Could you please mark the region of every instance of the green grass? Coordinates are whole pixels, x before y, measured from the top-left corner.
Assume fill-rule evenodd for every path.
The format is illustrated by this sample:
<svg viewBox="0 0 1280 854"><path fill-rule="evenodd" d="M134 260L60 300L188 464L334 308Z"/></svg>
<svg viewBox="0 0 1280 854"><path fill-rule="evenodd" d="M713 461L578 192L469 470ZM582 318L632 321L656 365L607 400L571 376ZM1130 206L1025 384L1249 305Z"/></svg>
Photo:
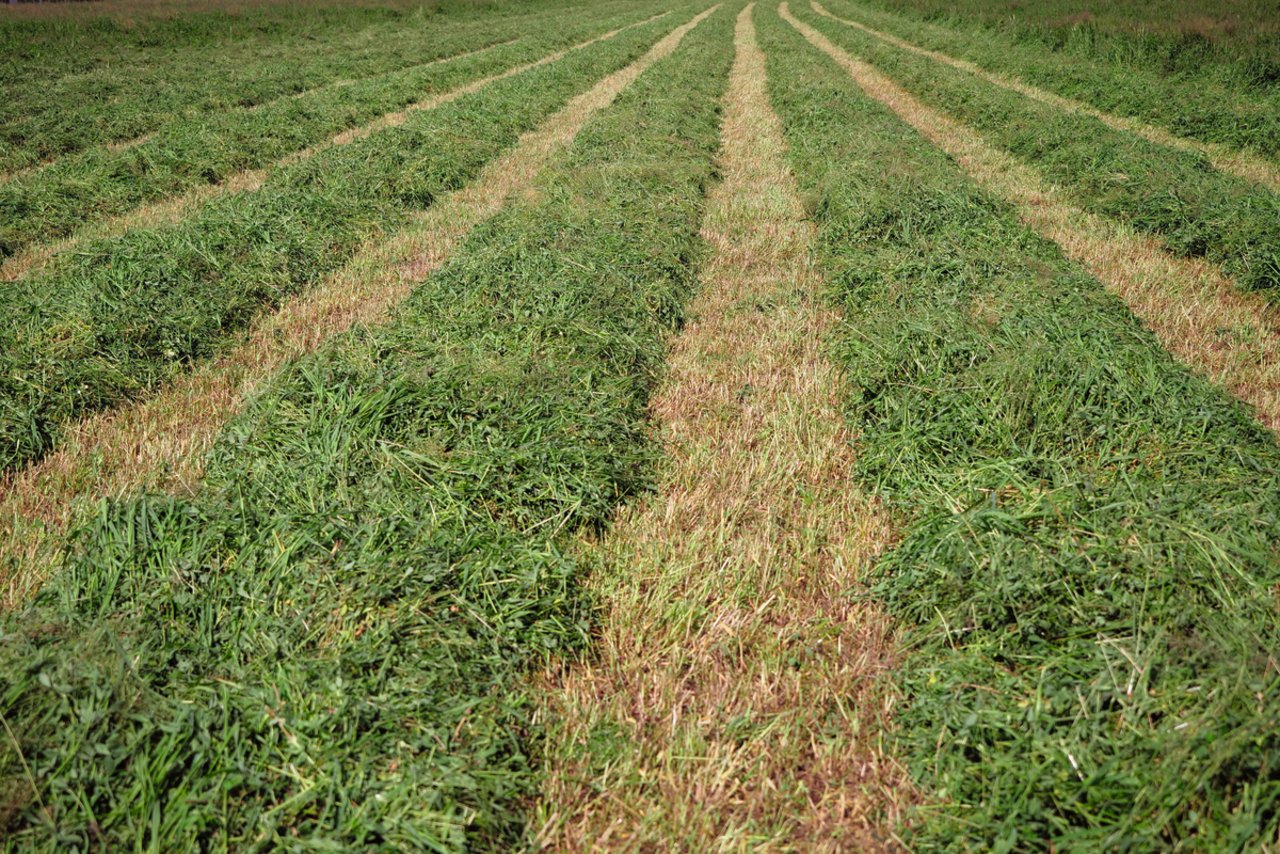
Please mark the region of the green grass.
<svg viewBox="0 0 1280 854"><path fill-rule="evenodd" d="M1280 81L1280 16L1274 0L1042 0L1012 3L996 0L868 0L872 4L888 11L920 17L964 30L989 29L1031 45L1061 53L1074 60L1103 60L1173 76L1205 75L1261 88L1274 88Z"/></svg>
<svg viewBox="0 0 1280 854"><path fill-rule="evenodd" d="M1082 208L1124 221L1157 237L1176 255L1206 257L1223 268L1244 290L1261 290L1274 299L1280 299L1280 195L1211 168L1201 155L1171 150L1129 133L1111 129L1095 118L1072 114L984 82L971 75L883 43L873 37L813 13L806 5L800 14L839 45L872 62L924 102L941 109L980 131L989 141L1028 162Z"/></svg>
<svg viewBox="0 0 1280 854"><path fill-rule="evenodd" d="M521 19L506 26L500 19L482 28L455 28L438 34L424 60L494 46L491 51L428 67L419 66L361 80L350 86L323 88L296 98L277 99L255 109L236 109L174 120L161 128L154 138L138 146L118 151L97 147L63 159L46 168L0 185L0 258L30 245L66 236L89 222L130 211L142 204L225 179L241 171L266 166L280 158L417 101L538 58L609 29L636 22L658 11L653 4L616 15L581 15L567 26L558 10L535 20ZM521 37L516 43L502 45L495 43Z"/></svg>
<svg viewBox="0 0 1280 854"><path fill-rule="evenodd" d="M600 77L630 62L692 12L688 9L567 55L561 60L495 83L437 109L413 114L407 123L274 172L259 191L221 196L179 223L134 231L85 246L38 276L24 278L0 294L0 469L39 457L58 442L63 424L145 393L189 365L212 355L257 315L313 285L348 259L362 243L400 228L412 211L426 209L438 195L458 188L537 123Z"/></svg>
<svg viewBox="0 0 1280 854"><path fill-rule="evenodd" d="M605 530L621 504L650 488L657 460L646 409L695 281L736 9L722 8L589 124L576 142L380 325L344 333L266 381L220 435L197 484L179 494L133 494L104 501L61 540L60 570L20 612L0 615L0 839L5 850L140 849L505 850L529 841L524 822L537 790L543 726L527 681L536 667L588 644L592 614L573 543ZM830 345L849 382L857 478L885 501L899 534L864 588L903 628L899 710L888 738L925 798L902 831L914 850L1255 850L1280 838L1280 447L1244 406L1176 363L1128 310L780 20L769 2L755 12L792 165L819 233L815 254L842 316ZM332 7L321 1L300 8L268 6L167 17L63 14L0 22L0 89L11 163L62 153L64 159L0 187L0 223L10 250L273 159L420 97L527 60L662 8L548 0L413 10L406 3ZM179 221L88 243L0 291L0 473L45 455L80 418L138 397L232 345L255 318L311 287L477 173L560 106L707 5L679 3L669 16L272 174L258 191L222 195ZM1246 286L1280 292L1280 201L1188 157L1028 101L820 18L794 0L792 11L1043 172L1079 205L1155 233L1174 251L1214 259ZM1270 150L1272 87L1249 58L1268 35L1183 50L1173 29L1129 32L1125 0L1088 28L1058 27L1048 0L1035 23L983 26L948 17L942 27L827 0L832 10L1114 109L1117 105L1206 138ZM519 42L424 71L423 60L516 35ZM156 140L114 155L96 146L144 127ZM270 99L348 75L355 83L284 100ZM993 0L963 0L963 9L984 21ZM1159 102L1203 86L1185 105Z"/></svg>
<svg viewBox="0 0 1280 854"><path fill-rule="evenodd" d="M1272 8L1272 31L1253 47L1230 44L1210 50L1199 36L1164 38L1149 35L1138 39L1112 38L1097 25L1064 25L1041 31L1022 25L1018 17L1054 7L1054 2L1021 3L1016 9L997 16L974 14L972 10L987 0L971 0L952 14L941 13L932 0L886 3L873 0L850 3L837 1L826 5L832 11L935 50L939 50L1117 114L1135 116L1187 137L1258 151L1273 158L1280 155L1280 34L1274 27L1280 18ZM1130 12L1144 9L1143 20L1154 28L1177 20L1157 13L1144 1L1139 4L1108 3L1109 8ZM1240 28L1240 36L1263 31L1251 25Z"/></svg>
<svg viewBox="0 0 1280 854"><path fill-rule="evenodd" d="M262 47L285 44L294 39L328 35L341 30L360 31L408 17L416 10L430 11L417 2L344 3L314 0L304 5L262 3L249 14L218 4L193 3L181 13L132 3L96 3L91 6L6 9L0 20L0 91L13 97L39 100L40 95L23 91L32 80L57 81L66 76L109 69L113 63L139 61L143 55L169 55L166 51L194 53L202 48Z"/></svg>
<svg viewBox="0 0 1280 854"><path fill-rule="evenodd" d="M647 484L653 455L646 443L645 403L662 365L663 346L693 285L703 196L717 142L718 106L731 58L731 15L723 10L693 31L677 53L657 64L586 129L567 157L540 182L542 201L523 202L472 234L459 258L419 287L386 328L356 330L285 370L230 424L211 456L203 484L194 497L142 496L104 505L97 522L77 534L67 572L49 584L28 613L7 619L0 654L0 713L22 749L1 751L6 847L418 849L507 848L519 838L526 799L534 792L538 730L522 685L529 666L585 641L586 606L565 541L577 530L605 525L616 504ZM516 90L526 100L550 84L545 78Z"/></svg>
<svg viewBox="0 0 1280 854"><path fill-rule="evenodd" d="M761 12L761 35L795 170L820 226L819 258L844 317L834 349L854 388L848 413L859 436L858 473L886 501L899 519L900 542L876 564L872 594L906 628L904 657L895 676L908 700L897 718L896 750L908 763L928 802L914 817L907 842L915 849L1044 850L1241 850L1275 840L1280 822L1280 678L1272 651L1280 647L1275 592L1280 577L1280 448L1243 406L1174 362L1121 303L1018 222L1014 212L980 193L952 162L859 90L852 80L769 12Z"/></svg>
<svg viewBox="0 0 1280 854"><path fill-rule="evenodd" d="M176 114L250 104L324 83L401 52L424 49L442 22L411 11L408 5L342 9L315 1L293 11L268 6L249 15L195 12L173 18L126 22L84 14L46 20L0 17L0 118L0 171L8 171L101 143L130 139L155 128L162 119Z"/></svg>
<svg viewBox="0 0 1280 854"><path fill-rule="evenodd" d="M512 3L480 15L456 3L448 11L433 13L428 5L403 3L341 9L312 0L291 10L268 5L239 13L187 11L172 19L144 18L128 23L94 17L91 10L43 21L0 19L0 173L106 143L133 139L173 120L262 103L339 80L408 68L449 52L449 43L466 33L479 40L487 28L497 34L536 28L548 14L564 20L567 3L560 0ZM600 4L588 16L614 5Z"/></svg>

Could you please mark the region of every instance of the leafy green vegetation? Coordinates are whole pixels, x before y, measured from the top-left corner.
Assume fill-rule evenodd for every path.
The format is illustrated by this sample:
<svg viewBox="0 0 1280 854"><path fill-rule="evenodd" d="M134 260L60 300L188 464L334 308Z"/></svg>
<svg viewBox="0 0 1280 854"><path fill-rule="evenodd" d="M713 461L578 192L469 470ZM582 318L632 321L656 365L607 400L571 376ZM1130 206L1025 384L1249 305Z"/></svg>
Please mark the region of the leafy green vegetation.
<svg viewBox="0 0 1280 854"><path fill-rule="evenodd" d="M702 200L717 142L718 104L732 55L731 17L724 9L693 30L677 53L655 65L587 128L566 159L539 182L540 199L522 202L476 232L456 261L420 286L387 327L354 331L283 372L229 427L210 458L204 483L194 497L143 496L104 505L97 521L78 535L68 571L48 586L28 613L7 619L0 655L0 714L22 750L1 753L7 844L16 847L145 847L505 848L519 837L522 800L532 792L538 731L520 682L529 665L584 641L585 605L564 539L576 530L604 525L616 504L645 484L652 457L645 444L645 403L693 280ZM575 66L567 62L510 90L528 102ZM513 105L495 99L485 113L502 114Z"/></svg>
<svg viewBox="0 0 1280 854"><path fill-rule="evenodd" d="M806 10L806 21L856 55L869 60L925 102L942 109L974 127L995 144L1028 161L1083 208L1122 220L1159 237L1176 254L1206 257L1223 267L1243 288L1267 291L1272 298L1280 298L1280 195L1212 169L1200 155L1170 150L1130 133L1114 130L1091 117L1072 114L989 84L966 73L907 52Z"/></svg>
<svg viewBox="0 0 1280 854"><path fill-rule="evenodd" d="M1244 407L1172 361L1122 304L973 186L952 162L862 93L841 70L770 13L759 15L776 107L783 120L794 166L820 227L820 258L845 318L835 351L856 390L848 410L859 434L859 472L900 516L901 540L877 563L872 594L909 630L897 678L909 702L899 715L897 747L932 802L914 818L909 842L915 848L1239 850L1274 840L1280 827L1280 639L1275 594L1280 575L1280 448Z"/></svg>
<svg viewBox="0 0 1280 854"><path fill-rule="evenodd" d="M346 260L363 242L398 228L412 211L427 208L438 194L456 189L527 130L597 78L633 60L681 18L676 14L626 31L555 62L500 81L439 108L414 114L405 123L274 172L260 190L218 197L189 219L89 244L38 276L24 278L0 294L0 468L37 457L57 442L60 429L69 421L143 393L189 364L214 354L224 341L262 311L311 286Z"/></svg>
<svg viewBox="0 0 1280 854"><path fill-rule="evenodd" d="M321 88L295 98L280 98L255 109L236 109L177 120L163 127L152 140L121 150L98 147L64 159L48 167L0 186L0 258L29 244L65 236L89 221L129 211L141 204L207 184L220 182L240 171L265 166L282 157L423 99L539 58L559 48L654 14L652 5L611 17L581 16L566 25L559 13L545 16L535 24L525 19L509 29L496 22L487 28L462 30L453 38L443 33L434 43L435 51L447 56L494 45L492 50L431 66L421 65L355 82L348 86ZM496 42L517 37L522 30L526 36L515 43L495 46Z"/></svg>

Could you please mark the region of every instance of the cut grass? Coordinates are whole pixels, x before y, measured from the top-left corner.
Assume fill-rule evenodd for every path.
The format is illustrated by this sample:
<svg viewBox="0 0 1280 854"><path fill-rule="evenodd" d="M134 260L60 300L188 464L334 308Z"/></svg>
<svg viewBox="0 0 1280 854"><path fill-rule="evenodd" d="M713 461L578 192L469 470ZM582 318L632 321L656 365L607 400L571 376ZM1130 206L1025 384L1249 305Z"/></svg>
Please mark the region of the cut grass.
<svg viewBox="0 0 1280 854"><path fill-rule="evenodd" d="M1280 49L1280 25L1273 0L1233 0L1225 3L1214 0L1043 0L1037 3L1012 6L1000 0L869 0L965 30L984 28L1013 37L1026 45L1062 53L1072 60L1102 60L1116 62L1132 68L1149 68L1167 76L1188 77L1203 72L1242 86L1273 87L1280 79L1277 53Z"/></svg>
<svg viewBox="0 0 1280 854"><path fill-rule="evenodd" d="M977 64L924 48L886 32L874 29L857 20L835 16L815 0L812 4L816 11L859 29L893 45L974 75L993 84L1067 111L1093 116L1112 128L1136 134L1159 145L1180 150L1202 153L1216 169L1265 186L1273 191L1280 191L1280 164L1220 144L1188 139L1134 119L1099 110L1080 101L1060 96L1041 88L1029 85L1017 79L989 72Z"/></svg>
<svg viewBox="0 0 1280 854"><path fill-rule="evenodd" d="M0 257L10 256L32 244L64 237L86 224L129 211L139 205L203 185L220 183L241 170L256 168L385 113L402 108L423 95L446 91L464 82L553 50L540 39L499 47L482 34L471 43L463 42L463 55L428 66L382 76L349 86L325 89L296 98L281 99L255 109L241 109L178 120L129 147L101 146L63 159L34 173L18 176L0 187Z"/></svg>
<svg viewBox="0 0 1280 854"><path fill-rule="evenodd" d="M0 66L5 94L22 91L25 85L37 80L56 81L70 75L87 75L115 61L138 61L146 52L168 54L159 48L193 54L201 48L227 48L239 44L260 47L321 35L332 29L363 36L371 25L412 18L416 3L374 2L351 3L316 0L303 4L255 4L254 14L208 2L186 3L185 15L175 15L173 7L166 11L145 8L148 0L113 0L88 4L22 4L4 9L0 21ZM451 15L472 6L465 2L447 4Z"/></svg>
<svg viewBox="0 0 1280 854"><path fill-rule="evenodd" d="M763 59L755 42L749 5L737 18L736 58L726 99L718 168L723 181L710 191L702 234L710 247L698 294L668 356L669 371L651 405L668 458L657 493L625 511L599 544L586 547L591 589L602 605L602 623L588 656L550 671L542 694L548 722L547 779L531 837L535 846L557 851L863 850L888 844L881 835L910 796L900 769L880 753L881 726L893 699L881 679L890 659L885 619L849 594L888 536L883 516L848 479L852 453L840 410L843 388L820 343L833 319L818 303L819 279L807 261L811 234L783 161L780 131L765 94Z"/></svg>
<svg viewBox="0 0 1280 854"><path fill-rule="evenodd" d="M1139 235L1127 226L1080 210L1063 200L1057 188L1045 184L1031 168L989 144L975 131L928 107L872 67L850 56L803 22L796 22L808 39L832 55L867 91L954 159L983 188L1012 204L1021 220L1052 241L1124 299L1175 356L1256 408L1259 419L1273 429L1280 429L1280 308L1257 295L1243 294L1212 265L1198 259L1179 259L1162 250L1153 239Z"/></svg>
<svg viewBox="0 0 1280 854"><path fill-rule="evenodd" d="M485 76L474 76L465 84L415 100L397 111L382 114L367 124L351 127L322 142L291 153L260 169L246 169L221 178L217 184L201 183L178 195L165 198L96 222L91 220L63 240L29 245L0 263L0 281L15 281L42 268L57 255L74 251L80 245L120 236L128 231L175 223L196 211L210 200L224 195L254 191L260 188L272 171L309 158L332 146L349 144L386 128L401 126L413 112L433 109L476 91L493 82L560 59L570 50L582 48L615 35L623 30L655 20L670 12L660 12L647 19L605 32L585 41L547 53L532 61L517 65L507 65L504 70ZM577 32L577 27L567 27L568 31ZM585 30L590 32L589 21Z"/></svg>
<svg viewBox="0 0 1280 854"><path fill-rule="evenodd" d="M93 11L78 3L81 13L58 23L15 20L9 8L0 20L0 174L29 169L56 158L101 145L125 143L160 129L166 122L255 105L343 80L407 68L456 52L455 43L497 41L520 35L523 28L539 29L549 16L564 20L567 3L557 0L511 3L479 15L457 3L445 14L432 14L426 6L337 9L316 0L307 0L293 16L263 8L233 14L203 15L191 8L177 22L154 20L129 24L93 19ZM625 12L619 4L601 3L579 17Z"/></svg>
<svg viewBox="0 0 1280 854"><path fill-rule="evenodd" d="M149 399L82 421L58 450L0 483L0 581L5 585L0 610L12 610L59 567L61 538L72 519L83 519L98 499L122 497L140 489L186 492L198 479L203 459L217 433L255 387L291 359L309 352L356 323L376 323L416 284L443 264L471 228L495 214L511 194L527 190L542 167L578 133L584 123L653 62L671 52L684 29L678 27L634 63L602 79L535 130L523 135L514 149L486 166L473 183L439 200L392 240L378 239L315 289L285 303L280 310L256 322L244 341L223 356L179 379Z"/></svg>
<svg viewBox="0 0 1280 854"><path fill-rule="evenodd" d="M68 422L143 394L195 362L213 355L257 314L308 288L339 267L365 241L402 228L411 211L427 208L436 196L455 189L591 81L636 59L671 22L664 20L641 25L557 61L496 82L434 110L411 114L404 123L274 172L257 192L221 196L181 223L136 231L84 247L74 255L0 293L0 468L10 468L46 453Z"/></svg>
<svg viewBox="0 0 1280 854"><path fill-rule="evenodd" d="M1090 116L1074 114L1002 89L964 72L886 44L876 38L799 7L794 12L840 46L876 66L923 101L976 128L993 143L1029 163L1083 209L1121 221L1158 238L1176 255L1207 258L1233 277L1242 289L1262 291L1280 300L1280 195L1212 169L1201 154L1175 151L1111 127Z"/></svg>
<svg viewBox="0 0 1280 854"><path fill-rule="evenodd" d="M961 11L961 4L949 3L948 14L921 14L920 6L934 2L911 3L857 0L855 16L880 29L976 63L992 71L1013 75L1064 96L1074 98L1106 111L1139 118L1183 136L1254 151L1274 159L1280 155L1280 24L1272 0L1259 0L1254 9L1269 8L1270 35L1247 45L1250 35L1263 35L1266 28L1248 24L1214 48L1203 34L1193 32L1165 39L1151 31L1175 23L1178 17L1160 14L1148 0L1127 4L1105 2L1106 8L1141 12L1147 32L1133 41L1104 34L1097 22L1099 9L1082 15L1078 0L1065 0L1077 7L1044 31L1018 24L1017 17L1053 8L1053 1L1022 5L997 22ZM1188 11L1186 17L1203 25L1212 15ZM1174 0L1169 5L1195 6L1203 0ZM1213 0L1203 5L1224 6Z"/></svg>
<svg viewBox="0 0 1280 854"><path fill-rule="evenodd" d="M1270 651L1280 648L1273 593L1280 580L1280 448L1241 406L1173 362L1121 304L969 183L952 162L863 95L847 75L770 15L761 31L794 168L818 218L822 262L847 317L836 351L854 386L849 412L859 433L858 472L903 517L903 539L877 563L874 595L910 629L899 679L909 701L897 716L898 749L935 803L915 816L912 847L1023 848L1237 849L1275 842L1280 820L1280 671Z"/></svg>
<svg viewBox="0 0 1280 854"><path fill-rule="evenodd" d="M618 501L644 485L652 458L645 444L645 403L662 361L662 345L690 289L704 185L710 180L730 18L723 12L687 35L687 45L655 65L584 131L567 159L540 187L542 199L505 212L473 234L465 253L415 292L388 327L346 335L279 376L221 438L199 493L190 499L151 496L105 505L97 522L80 534L72 563L26 615L8 620L0 667L6 686L0 711L21 748L0 753L8 798L7 837L13 845L139 847L504 848L520 833L522 800L532 792L537 732L521 682L530 664L582 642L586 614L574 564L558 543L580 528L605 525Z"/></svg>
<svg viewBox="0 0 1280 854"><path fill-rule="evenodd" d="M117 216L146 203L227 180L242 171L257 169L377 118L481 79L532 61L593 35L646 18L643 8L620 16L580 18L568 26L558 17L542 22L516 43L494 45L496 41L510 40L514 33L499 27L463 38L450 45L465 53L438 63L276 101L254 109L239 109L172 122L147 140L126 149L98 148L82 153L0 187L0 260L35 243L56 240L100 219Z"/></svg>

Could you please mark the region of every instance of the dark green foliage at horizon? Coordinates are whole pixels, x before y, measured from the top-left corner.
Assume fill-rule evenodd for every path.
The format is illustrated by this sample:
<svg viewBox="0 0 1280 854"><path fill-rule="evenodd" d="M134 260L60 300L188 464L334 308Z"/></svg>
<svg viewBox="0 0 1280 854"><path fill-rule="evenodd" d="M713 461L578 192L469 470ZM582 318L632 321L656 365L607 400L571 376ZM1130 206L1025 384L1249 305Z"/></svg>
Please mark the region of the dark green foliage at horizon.
<svg viewBox="0 0 1280 854"><path fill-rule="evenodd" d="M437 109L412 114L404 126L388 129L274 172L260 190L220 197L180 223L141 230L87 245L40 276L24 278L0 292L0 470L36 458L56 444L64 424L142 394L197 361L208 358L258 314L311 287L346 261L364 241L399 229L412 211L428 208L438 194L454 190L574 94L588 88L597 78L629 63L693 11L685 10L583 49L553 63L492 84Z"/></svg>
<svg viewBox="0 0 1280 854"><path fill-rule="evenodd" d="M526 801L534 791L538 731L523 684L530 666L585 642L587 604L564 540L575 531L605 525L619 501L647 485L653 458L646 441L646 401L662 367L664 346L694 285L703 197L717 143L718 108L732 55L732 15L723 10L694 30L676 54L656 65L587 128L564 161L540 182L543 200L522 203L476 231L455 261L420 286L387 327L348 333L282 372L226 430L211 455L203 485L194 497L144 496L104 505L97 521L80 532L66 573L49 584L29 612L6 620L0 654L0 713L21 742L21 760L0 741L0 776L9 808L4 829L8 849L106 846L152 848L507 849L520 838ZM28 765L38 781L38 793L25 782Z"/></svg>
<svg viewBox="0 0 1280 854"><path fill-rule="evenodd" d="M492 50L425 68L418 66L356 81L353 85L320 89L296 98L280 98L254 109L234 109L171 121L147 142L119 151L100 146L63 159L43 169L0 185L0 258L31 244L51 241L99 219L127 212L142 204L225 179L241 171L266 166L280 158L427 97L541 57L557 49L643 18L644 7L617 16L589 16L566 25L559 14L536 20L523 19L506 26L501 19L481 28L443 30L422 58L423 62L491 46ZM517 43L498 46L497 42L523 36Z"/></svg>
<svg viewBox="0 0 1280 854"><path fill-rule="evenodd" d="M834 352L852 384L849 415L859 439L858 471L898 516L901 538L874 569L872 594L907 631L897 680L908 701L896 716L896 753L907 762L929 802L912 816L907 842L915 850L1241 850L1274 840L1280 827L1280 638L1275 591L1280 583L1280 447L1242 405L1173 361L1119 301L1018 222L1014 212L980 193L949 159L864 94L849 77L766 10L759 14L774 103L782 118L795 170L820 225L818 255L843 316Z"/></svg>
<svg viewBox="0 0 1280 854"><path fill-rule="evenodd" d="M907 10L898 0L862 2L832 0L823 4L836 15L848 17L935 50L939 50L1114 113L1135 116L1183 136L1258 151L1274 158L1280 157L1280 81L1276 64L1280 62L1280 44L1240 55L1238 63L1228 61L1220 54L1234 50L1234 44L1223 48L1216 57L1202 51L1179 49L1180 38L1163 42L1174 54L1167 61L1149 54L1142 46L1109 39L1087 24L1056 27L1048 43L1022 27L979 23L966 14L920 16ZM1147 20L1156 25L1169 20L1149 11ZM1181 66L1177 56L1198 60ZM1203 41L1194 36L1184 41L1199 45ZM1270 39L1280 39L1280 31L1273 30ZM1280 5L1273 20L1280 25ZM1021 6L1029 10L1040 3ZM792 5L807 8L807 2Z"/></svg>
<svg viewBox="0 0 1280 854"><path fill-rule="evenodd" d="M1095 118L1072 114L984 82L967 73L886 44L866 34L808 11L804 18L854 55L868 60L922 100L978 130L989 141L1028 162L1082 208L1123 221L1157 237L1176 255L1205 257L1222 267L1243 289L1264 291L1272 299L1280 299L1280 195L1212 168L1203 156L1171 150L1130 133L1111 129Z"/></svg>

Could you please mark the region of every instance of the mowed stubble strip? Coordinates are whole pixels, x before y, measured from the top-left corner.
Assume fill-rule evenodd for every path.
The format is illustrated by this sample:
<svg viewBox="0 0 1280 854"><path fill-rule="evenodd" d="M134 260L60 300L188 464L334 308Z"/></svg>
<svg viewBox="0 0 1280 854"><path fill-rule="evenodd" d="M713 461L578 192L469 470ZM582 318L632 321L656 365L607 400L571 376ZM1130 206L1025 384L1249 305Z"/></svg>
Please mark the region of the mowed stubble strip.
<svg viewBox="0 0 1280 854"><path fill-rule="evenodd" d="M819 14L866 33L891 45L966 72L994 85L1064 110L1092 117L1115 129L1135 134L1154 143L1181 151L1203 154L1216 169L1280 192L1280 165L1242 151L1234 150L1225 145L1186 138L1130 117L1120 116L1095 108L1087 104L985 69L974 63L919 46L907 40L873 28L857 20L836 15L816 0L811 0L812 7Z"/></svg>
<svg viewBox="0 0 1280 854"><path fill-rule="evenodd" d="M822 351L834 318L821 301L822 280L808 257L813 234L783 160L782 134L766 93L765 69L748 6L737 18L735 62L726 99L719 167L722 180L710 193L702 234L710 249L690 317L670 348L667 377L650 407L667 456L658 492L624 512L600 544L585 547L597 566L591 586L603 605L603 622L588 658L548 671L543 689L551 746L534 841L553 850L715 850L742 845L829 851L888 846L893 823L912 795L898 766L881 751L881 732L895 699L881 676L892 664L891 633L883 614L852 595L869 563L892 538L885 515L850 478L853 443L840 414L846 387Z"/></svg>
<svg viewBox="0 0 1280 854"><path fill-rule="evenodd" d="M310 158L328 148L350 144L386 128L402 126L413 113L440 107L496 81L517 75L562 58L570 52L613 37L628 29L650 23L670 13L661 12L643 20L607 31L568 47L553 50L536 59L502 68L503 58L496 61L481 60L476 65L480 76L434 94L419 97L407 106L381 115L363 124L346 128L325 140L290 153L264 166L241 169L212 183L200 182L193 188L110 215L98 221L89 221L65 238L28 243L0 263L0 281L14 281L24 276L36 274L56 256L84 243L118 236L130 230L177 222L211 200L230 194L255 191L275 171ZM421 68L458 64L506 45L497 45L435 61ZM464 79L473 73L463 65L459 70L440 71L440 78L445 81L458 77ZM511 47L512 56L518 57L529 52L528 48ZM121 198L117 195L109 200L115 205ZM485 74L492 66L501 69ZM115 174L112 165L107 172Z"/></svg>
<svg viewBox="0 0 1280 854"><path fill-rule="evenodd" d="M986 142L975 130L924 104L870 65L850 55L813 28L792 16L783 2L780 13L816 47L828 54L853 76L861 88L954 158L976 182L1011 203L1021 219L1118 294L1179 360L1219 384L1254 408L1259 419L1273 430L1280 430L1280 308L1259 294L1243 294L1221 271L1205 260L1174 257L1153 240L1128 227L1083 210L1063 200L1061 191L1043 181L1031 168Z"/></svg>
<svg viewBox="0 0 1280 854"><path fill-rule="evenodd" d="M198 480L204 456L221 427L257 385L288 362L356 324L375 323L450 256L457 244L474 226L494 215L511 195L530 185L537 172L576 136L586 122L655 61L671 53L685 34L713 11L707 9L660 40L638 60L598 82L533 131L525 133L512 151L486 167L473 183L443 199L419 216L411 228L391 240L374 240L351 263L311 292L292 300L254 326L243 343L213 363L175 381L156 397L88 418L70 432L67 442L50 456L0 482L0 565L4 586L0 609L11 610L57 569L61 536L76 515L98 498L119 496L144 488L186 491Z"/></svg>

